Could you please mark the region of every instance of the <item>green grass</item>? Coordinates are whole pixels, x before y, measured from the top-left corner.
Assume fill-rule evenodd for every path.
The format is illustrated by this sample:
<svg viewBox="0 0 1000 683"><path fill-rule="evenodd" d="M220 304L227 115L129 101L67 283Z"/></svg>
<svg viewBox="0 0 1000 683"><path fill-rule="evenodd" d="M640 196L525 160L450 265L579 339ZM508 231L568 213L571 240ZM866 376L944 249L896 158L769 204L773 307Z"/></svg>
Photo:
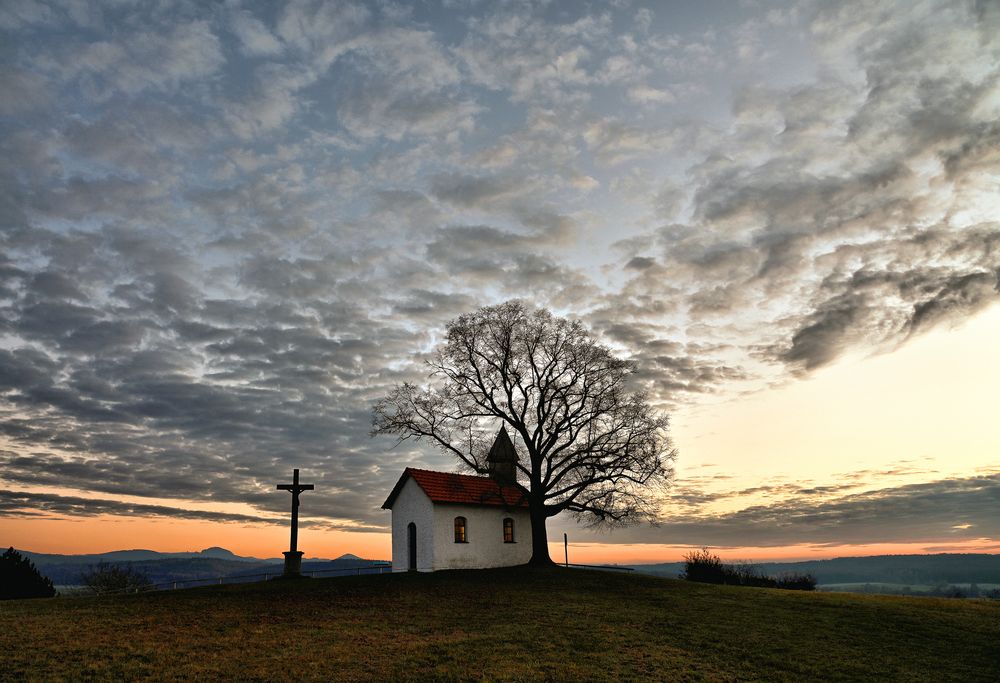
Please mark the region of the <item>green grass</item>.
<svg viewBox="0 0 1000 683"><path fill-rule="evenodd" d="M819 585L816 589L826 591L866 592L885 592L895 594L907 590L916 595L933 591L942 588L954 587L969 591L972 586L976 586L980 592L983 592L1000 589L1000 584L992 583L959 583L953 582L938 584L910 584L879 582L853 582L849 583L833 583Z"/></svg>
<svg viewBox="0 0 1000 683"><path fill-rule="evenodd" d="M434 679L457 680L817 680L996 681L1000 672L1000 606L999 602L811 593L695 584L653 577L578 570L513 569L384 575L217 587L106 598L70 598L0 603L0 677L12 680L366 680Z"/></svg>

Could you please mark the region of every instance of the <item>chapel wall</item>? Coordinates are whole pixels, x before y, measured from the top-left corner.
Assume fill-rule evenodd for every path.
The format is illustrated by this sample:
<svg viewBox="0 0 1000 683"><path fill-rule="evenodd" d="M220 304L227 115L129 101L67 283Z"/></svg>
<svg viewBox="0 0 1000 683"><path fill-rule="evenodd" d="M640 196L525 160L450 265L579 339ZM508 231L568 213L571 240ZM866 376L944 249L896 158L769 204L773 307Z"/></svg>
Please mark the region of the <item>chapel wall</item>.
<svg viewBox="0 0 1000 683"><path fill-rule="evenodd" d="M530 515L525 508L507 509L497 506L474 506L454 504L436 504L434 508L434 570L499 567L525 564L530 560L532 552ZM454 521L456 516L464 516L467 521L467 543L454 543ZM502 521L506 516L515 520L515 543L504 543Z"/></svg>
<svg viewBox="0 0 1000 683"><path fill-rule="evenodd" d="M391 510L392 524L392 568L394 572L407 570L409 556L407 527L410 522L415 523L417 532L417 570L427 572L434 570L434 506L428 497L411 477L406 482L394 502Z"/></svg>

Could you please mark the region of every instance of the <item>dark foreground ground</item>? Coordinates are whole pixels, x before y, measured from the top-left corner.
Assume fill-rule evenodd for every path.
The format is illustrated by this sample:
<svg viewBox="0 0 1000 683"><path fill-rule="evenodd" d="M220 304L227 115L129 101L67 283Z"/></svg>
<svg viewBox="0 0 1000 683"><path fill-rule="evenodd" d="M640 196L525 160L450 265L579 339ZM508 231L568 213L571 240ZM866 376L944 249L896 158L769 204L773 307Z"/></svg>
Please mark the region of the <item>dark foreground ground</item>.
<svg viewBox="0 0 1000 683"><path fill-rule="evenodd" d="M660 578L590 571L505 569L499 570L368 576L215 587L108 598L71 598L0 603L0 676L5 680L380 680L813 680L1000 681L1000 601L954 600L808 593L694 584Z"/></svg>

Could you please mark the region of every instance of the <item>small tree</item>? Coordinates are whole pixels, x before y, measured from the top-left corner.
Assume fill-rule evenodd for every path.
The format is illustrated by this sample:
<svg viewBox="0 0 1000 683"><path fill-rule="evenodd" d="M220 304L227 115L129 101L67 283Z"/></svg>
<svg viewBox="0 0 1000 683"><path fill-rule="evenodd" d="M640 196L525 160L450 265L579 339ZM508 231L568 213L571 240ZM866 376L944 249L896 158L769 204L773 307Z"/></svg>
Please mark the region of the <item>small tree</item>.
<svg viewBox="0 0 1000 683"><path fill-rule="evenodd" d="M86 587L96 594L104 594L124 592L136 592L149 589L152 585L148 577L144 572L126 564L114 564L102 561L81 575L81 580Z"/></svg>
<svg viewBox="0 0 1000 683"><path fill-rule="evenodd" d="M521 301L511 301L459 317L448 324L446 337L429 364L432 385L423 389L407 383L396 387L374 406L373 434L393 434L401 441L411 437L429 440L479 474L487 472L486 455L498 422L512 430L528 454L517 463L517 477L524 485L532 526L532 565L551 564L547 544L546 519L565 511L592 525L621 526L656 517L657 490L670 482L675 451L667 434L668 418L655 412L643 393L629 390L629 378L637 370L635 362L617 358L610 349L596 341L580 322L561 319L544 310L529 310Z"/></svg>
<svg viewBox="0 0 1000 683"><path fill-rule="evenodd" d="M30 560L22 555L11 546L0 557L0 599L13 599L47 597L52 597L56 595L56 591L51 580L41 574Z"/></svg>

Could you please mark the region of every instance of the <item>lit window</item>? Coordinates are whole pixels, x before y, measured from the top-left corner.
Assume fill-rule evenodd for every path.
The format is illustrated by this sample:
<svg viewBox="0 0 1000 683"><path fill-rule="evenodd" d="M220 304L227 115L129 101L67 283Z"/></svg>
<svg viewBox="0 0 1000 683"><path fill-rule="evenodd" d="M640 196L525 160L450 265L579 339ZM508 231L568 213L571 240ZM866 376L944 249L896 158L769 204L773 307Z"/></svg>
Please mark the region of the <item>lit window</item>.
<svg viewBox="0 0 1000 683"><path fill-rule="evenodd" d="M467 543L466 526L466 517L456 517L454 521L455 541L457 543Z"/></svg>
<svg viewBox="0 0 1000 683"><path fill-rule="evenodd" d="M505 518L503 521L503 539L505 543L514 543L514 520L511 518Z"/></svg>

